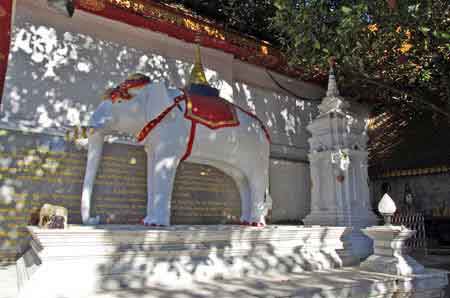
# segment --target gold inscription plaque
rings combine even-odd
[[[203,165],[187,163],[181,163],[177,171],[174,190],[172,197],[171,212],[171,224],[214,224],[235,223],[239,222],[241,206],[240,198],[238,190],[232,178],[223,173],[217,169]]]

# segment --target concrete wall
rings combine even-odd
[[[131,73],[140,72],[147,74],[154,80],[165,80],[172,86],[183,87],[191,69],[194,50],[193,45],[157,33],[144,30],[78,11],[73,18],[67,18],[48,9],[45,0],[17,0],[12,45],[0,116],[1,142],[2,155],[0,159],[3,172],[0,177],[0,219],[7,219],[0,226],[0,250],[9,250],[17,244],[15,240],[24,238],[23,226],[29,219],[32,209],[46,201],[67,203],[70,208],[72,222],[79,222],[80,180],[83,174],[86,152],[65,141],[62,136],[74,126],[85,125],[94,109],[100,102],[104,90],[119,83]],[[202,49],[202,56],[209,82],[220,90],[221,96],[257,114],[269,128],[273,143],[271,148],[272,160],[270,170],[271,190],[274,206],[273,216],[275,220],[298,220],[308,213],[310,196],[309,189],[309,168],[306,162],[308,150],[306,124],[316,115],[316,104],[311,101],[288,96],[270,79],[265,70],[236,60],[231,55],[211,49]],[[131,136],[112,136],[110,147],[104,154],[112,167],[110,175],[122,175],[135,166],[132,180],[143,188],[145,156],[141,147],[135,145]],[[279,82],[304,98],[317,99],[322,96],[323,90],[315,86],[274,74]],[[56,155],[65,172],[47,172],[46,158],[42,158],[39,152],[42,147]],[[27,163],[29,152],[37,156],[36,167],[30,170],[18,169],[20,163]],[[144,195],[140,194],[136,198],[136,218],[143,214]],[[133,166],[128,163],[134,155],[140,156]],[[63,201],[61,194],[65,195],[69,201]],[[122,180],[123,185],[131,183]]]

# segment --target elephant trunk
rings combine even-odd
[[[97,172],[102,155],[103,146],[104,140],[104,132],[96,130],[88,136],[88,151],[86,171],[84,180],[83,184],[81,206],[82,224],[98,224],[100,218],[91,218],[90,216],[92,195]]]

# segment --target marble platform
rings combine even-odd
[[[199,281],[208,281],[220,278],[238,278],[250,275],[272,274],[276,275],[337,268],[342,267],[342,262],[336,250],[343,249],[342,239],[347,231],[344,227],[269,226],[264,228],[230,225],[198,226],[187,226],[180,225],[161,228],[127,225],[100,225],[98,226],[71,226],[64,230],[52,230],[27,227],[32,236],[31,247],[17,263],[20,297],[61,297],[75,291],[89,295],[100,290],[115,290],[125,288],[143,288],[157,284],[174,286],[187,285]]]
[[[123,225],[71,226],[64,230],[50,230],[28,227],[32,237],[30,248],[16,263],[20,297],[49,298],[120,297],[306,297],[394,297],[431,297],[439,297],[441,285],[448,281],[440,280],[443,274],[428,270],[420,279],[421,284],[417,284],[417,279],[362,271],[358,267],[342,268],[342,261],[336,251],[343,248],[342,240],[349,230],[341,227],[270,226],[263,228],[227,225],[205,226],[178,226],[159,228]],[[411,288],[421,289],[418,296],[410,296]]]

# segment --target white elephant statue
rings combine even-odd
[[[147,156],[148,175],[147,179],[148,191],[147,214],[143,221],[146,225],[159,226],[170,226],[171,199],[177,167],[181,161],[204,164],[216,167],[232,177],[235,181],[241,197],[241,223],[263,226],[268,204],[265,195],[268,185],[268,175],[270,144],[267,132],[258,118],[231,104],[237,125],[222,125],[218,128],[196,123],[187,117],[186,109],[193,108],[182,90],[167,88],[164,82],[150,83],[149,78],[143,75],[133,75],[118,87],[109,91],[104,101],[96,109],[89,122],[90,132],[88,138],[88,158],[83,187],[81,212],[83,224],[98,224],[98,218],[91,217],[90,211],[94,182],[101,158],[105,134],[116,131],[138,136],[138,140],[144,145]]]

